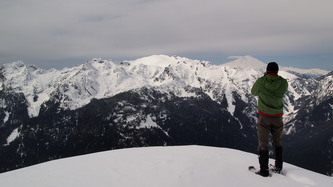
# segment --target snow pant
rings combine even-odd
[[[283,150],[282,146],[283,136],[283,124],[282,117],[271,117],[259,115],[258,122],[258,131],[257,129],[258,136],[258,140],[259,144],[258,148],[259,152],[259,161],[261,169],[265,169],[268,168],[268,148],[270,136],[270,134],[272,135],[273,143],[275,147],[275,167],[280,170],[282,169],[283,159],[283,154],[282,156]]]
[[[271,117],[267,116],[259,115],[257,128],[258,140],[259,145],[258,147],[259,151],[264,151],[268,150],[268,147],[270,138],[270,134],[272,135],[273,145],[276,147],[282,147],[283,135],[283,124],[282,117]]]

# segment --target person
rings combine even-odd
[[[258,144],[259,160],[260,170],[256,173],[265,177],[269,176],[268,161],[269,163],[269,151],[268,146],[270,137],[270,133],[272,136],[273,144],[275,148],[275,165],[274,170],[279,173],[282,169],[283,165],[283,147],[282,143],[283,137],[283,97],[286,92],[288,88],[288,84],[287,80],[282,77],[278,75],[279,67],[276,62],[270,62],[267,66],[265,75],[262,77],[256,80],[251,90],[251,92],[254,96],[258,96],[258,112],[259,114],[257,126]]]

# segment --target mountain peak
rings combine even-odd
[[[249,69],[253,69],[260,70],[265,69],[267,65],[263,62],[251,56],[232,56],[228,58],[235,59],[237,60],[235,60],[221,65],[226,66],[233,68]]]
[[[153,55],[151,56],[140,58],[136,60],[132,61],[133,63],[137,64],[141,64],[151,66],[155,66],[166,67],[173,64],[176,64],[181,60],[187,59],[185,58],[175,56],[159,55]]]

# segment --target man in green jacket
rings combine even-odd
[[[265,177],[269,176],[268,165],[269,156],[268,149],[269,140],[270,134],[272,134],[273,144],[275,148],[275,171],[279,173],[282,169],[283,158],[282,155],[283,147],[282,149],[283,129],[283,122],[282,118],[283,114],[283,95],[287,92],[288,86],[287,80],[278,75],[279,68],[277,62],[270,62],[267,66],[266,72],[264,76],[258,79],[252,87],[251,92],[254,96],[259,96],[258,103],[258,112],[259,114],[257,127],[258,137],[258,143],[260,171],[256,173]]]

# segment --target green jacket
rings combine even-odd
[[[262,77],[257,80],[253,86],[251,90],[251,93],[256,96],[259,96],[258,105],[259,114],[262,114],[282,116],[283,112],[283,97],[286,92],[287,92],[288,86],[287,80],[277,75],[278,74],[274,75],[269,74]]]

